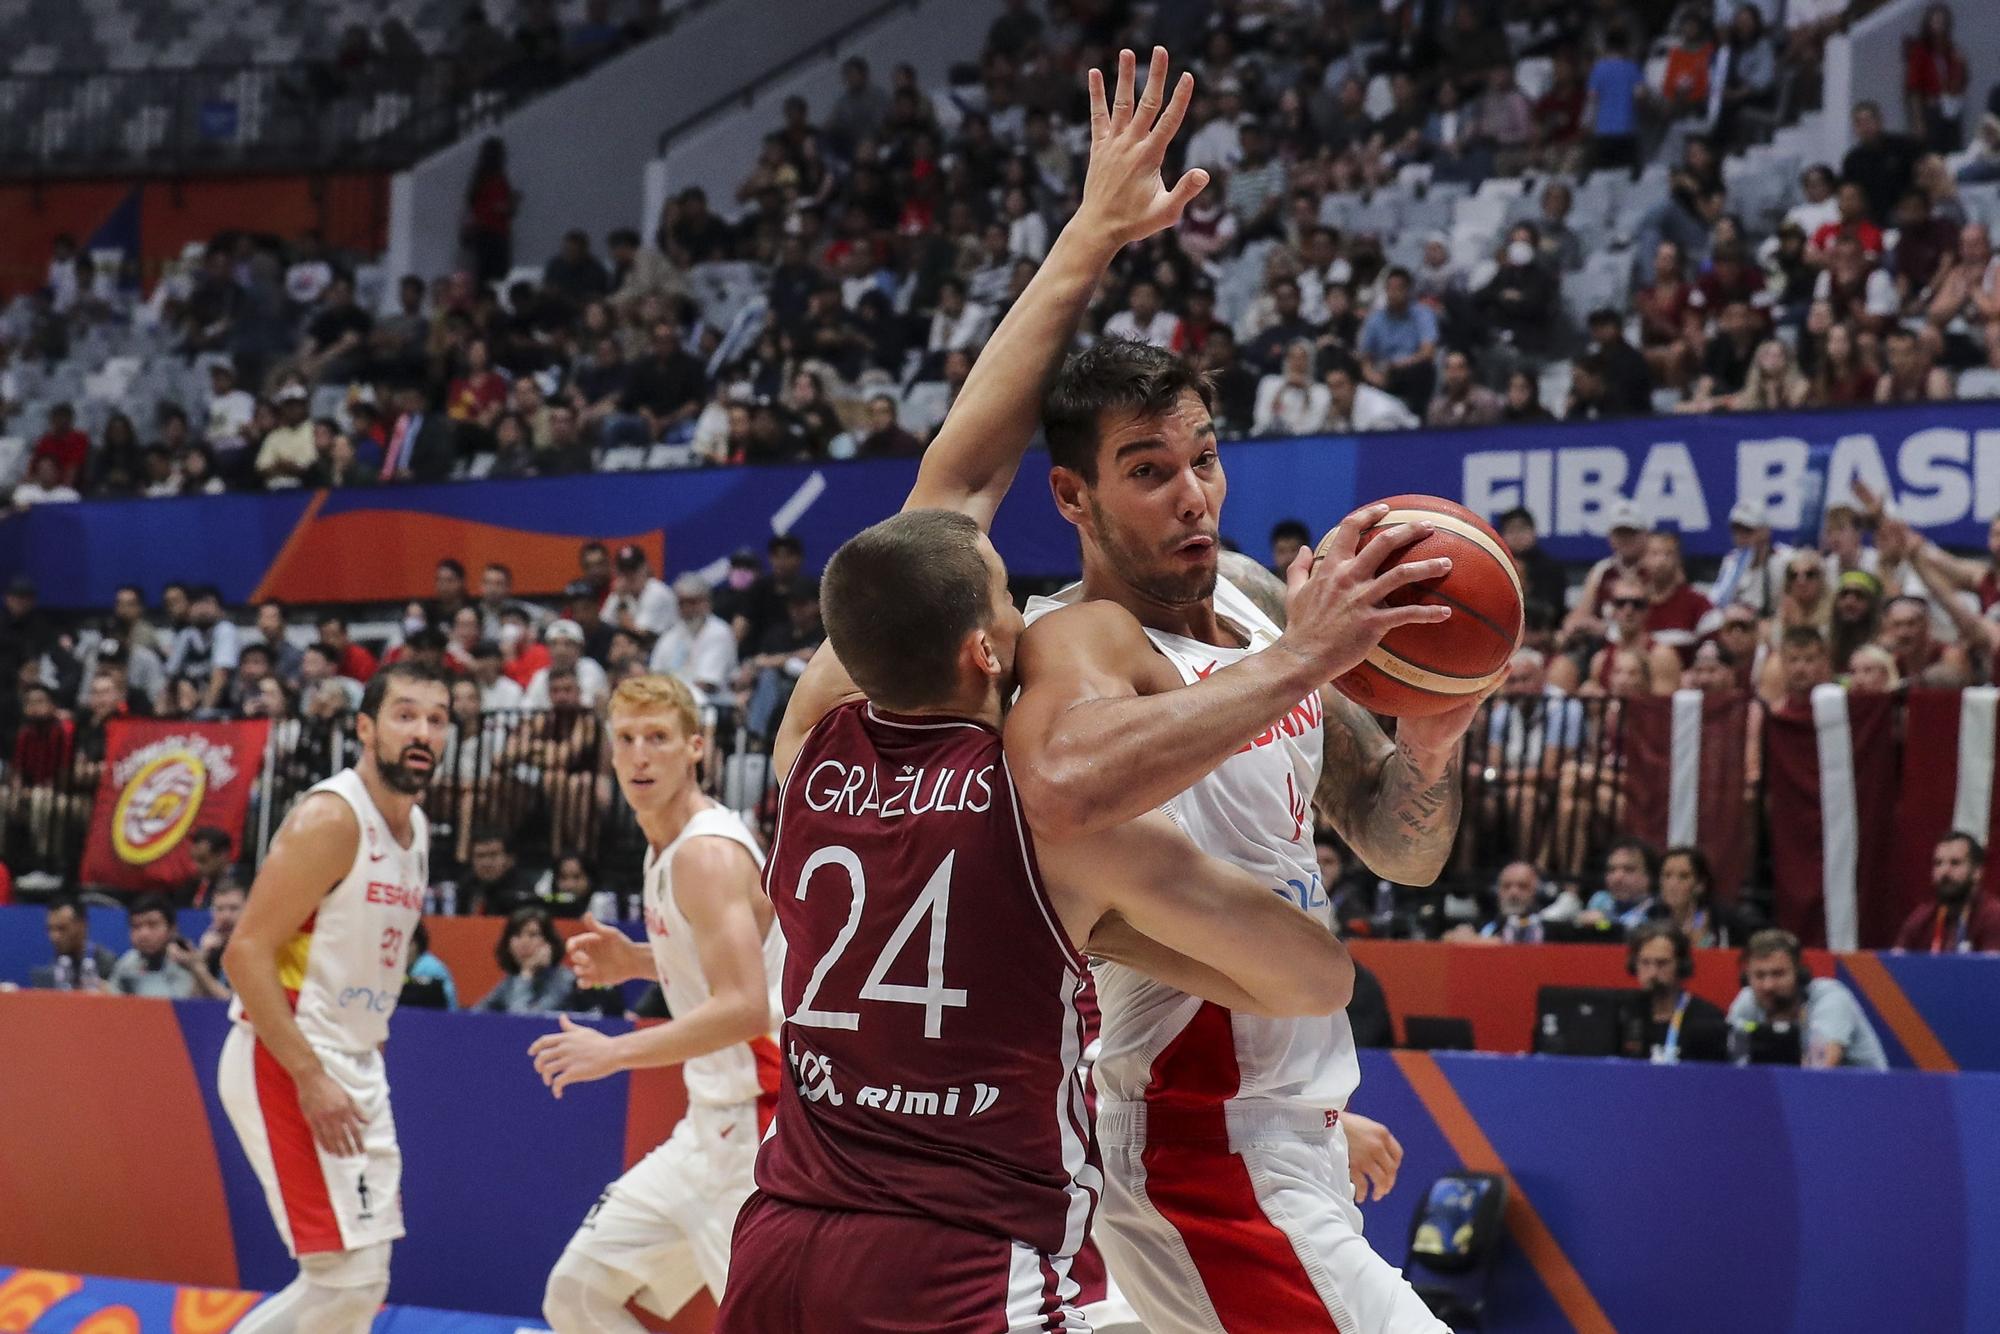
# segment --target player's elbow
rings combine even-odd
[[[1320,1017],[1344,1010],[1352,998],[1354,982],[1354,967],[1344,948],[1334,941],[1334,950],[1317,952],[1312,963],[1287,975],[1269,998],[1274,1007],[1272,1017],[1285,1018]]]
[[[1112,799],[1089,766],[1066,761],[1058,755],[1045,755],[1027,764],[1015,775],[1015,785],[1020,797],[1023,814],[1038,840],[1063,843],[1099,832],[1117,822]]]

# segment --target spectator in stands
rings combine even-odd
[[[1508,374],[1506,393],[1501,420],[1510,424],[1539,424],[1554,421],[1554,416],[1540,403],[1540,387],[1534,376],[1525,370],[1517,369]]]
[[[1590,897],[1576,920],[1579,926],[1610,928],[1631,931],[1650,918],[1660,914],[1660,906],[1655,894],[1659,856],[1642,840],[1627,836],[1613,843],[1606,856],[1604,867],[1604,887]]]
[[[1865,99],[1854,104],[1851,116],[1854,144],[1843,159],[1841,174],[1843,180],[1858,185],[1864,197],[1869,217],[1879,224],[1887,221],[1897,198],[1909,187],[1920,145],[1906,136],[1886,133],[1878,103]]]
[[[1672,648],[1679,654],[1683,665],[1691,659],[1696,632],[1712,609],[1712,604],[1687,581],[1680,537],[1673,531],[1656,531],[1648,535],[1640,563],[1640,575],[1650,599],[1644,625],[1652,641]]]
[[[169,957],[169,946],[176,942],[176,916],[172,905],[164,896],[149,894],[135,899],[128,912],[131,947],[118,961],[112,973],[108,990],[118,994],[183,1000],[194,995],[196,990],[192,972]]]
[[[1322,429],[1332,400],[1328,387],[1314,381],[1312,376],[1313,350],[1309,341],[1300,338],[1287,350],[1280,372],[1265,376],[1259,383],[1251,430],[1255,435],[1306,435]]]
[[[1711,68],[1716,52],[1716,42],[1709,20],[1698,9],[1684,9],[1679,17],[1675,43],[1668,50],[1659,92],[1662,116],[1669,121],[1696,119],[1705,121],[1709,113]]]
[[[431,950],[431,942],[425,922],[419,920],[412,931],[405,984],[399,1000],[399,1005],[448,1010],[455,1010],[458,1005],[455,982],[449,969]]]
[[[963,280],[955,276],[946,276],[939,286],[936,309],[930,321],[926,344],[926,351],[935,357],[952,350],[974,351],[984,343],[994,327],[994,317],[988,308],[969,301]]]
[[[579,228],[566,232],[555,255],[545,265],[542,278],[544,289],[558,294],[577,306],[610,293],[612,285],[609,270],[592,252],[588,235]]]
[[[521,194],[513,186],[507,174],[507,146],[498,136],[487,138],[480,146],[468,186],[467,209],[460,236],[471,257],[475,279],[482,285],[503,281],[512,268],[513,222],[521,202]]]
[[[1516,860],[1502,867],[1494,883],[1495,915],[1477,929],[1475,938],[1493,943],[1541,943],[1543,939],[1542,917],[1539,908],[1542,879],[1541,869],[1531,862]]]
[[[89,438],[76,428],[74,407],[67,403],[60,403],[48,410],[47,431],[36,441],[30,456],[30,466],[46,458],[55,465],[53,475],[41,483],[46,486],[78,487],[82,479],[90,448]]]
[[[2000,179],[2000,111],[1989,110],[1978,122],[1971,144],[1964,151],[1952,155],[1948,166],[1959,184],[1989,183]]]
[[[193,980],[195,996],[226,1001],[233,995],[233,989],[227,978],[223,958],[228,943],[241,916],[248,892],[238,883],[225,882],[217,886],[209,901],[210,923],[197,944],[189,945],[184,939],[176,938],[166,947],[170,961],[187,971]]]
[[[1895,657],[1899,675],[1913,684],[1943,689],[1956,688],[1970,683],[1973,678],[1970,660],[1962,644],[1939,642],[1932,634],[1930,604],[1923,597],[1904,595],[1891,599],[1884,610],[1879,641]]]
[[[1774,542],[1767,508],[1755,500],[1743,499],[1735,504],[1727,517],[1732,545],[1710,590],[1716,605],[1739,604],[1753,609],[1759,617],[1771,615],[1784,597],[1785,571],[1793,556],[1790,546]]]
[[[33,457],[30,462],[28,479],[14,487],[11,498],[14,509],[25,511],[39,504],[62,503],[75,503],[82,499],[77,489],[61,481],[60,466],[54,457],[44,454]]]
[[[723,702],[737,669],[737,639],[730,625],[714,613],[712,593],[705,579],[695,572],[681,575],[672,586],[679,614],[660,636],[651,651],[649,670],[677,676],[691,687],[700,703],[707,704]]]
[[[1922,312],[1949,356],[1955,354],[1959,364],[1978,364],[1989,349],[2000,345],[2000,260],[1995,259],[1989,231],[1984,223],[1968,222],[1957,231],[1956,253],[1945,257],[1930,286]]]
[[[236,849],[227,831],[208,824],[201,824],[188,837],[188,877],[174,892],[174,901],[184,908],[209,908],[222,884],[226,884]]]
[[[298,680],[301,650],[287,638],[283,604],[275,599],[268,599],[258,604],[255,621],[256,642],[261,644],[269,655],[270,671],[288,683],[294,683]]]
[[[1716,335],[1708,338],[1701,360],[1701,369],[1688,399],[1681,407],[1687,411],[1708,411],[1731,405],[1736,395],[1743,390],[1759,345],[1760,329],[1756,316],[1747,302],[1734,299],[1725,305],[1718,316]]]
[[[47,933],[54,956],[51,963],[31,969],[29,987],[38,989],[106,991],[119,960],[107,948],[89,941],[89,921],[80,901],[74,893],[59,892],[48,901],[45,912]]]
[[[319,642],[336,673],[364,684],[373,677],[377,668],[376,656],[366,648],[352,641],[346,620],[335,614],[321,616],[318,626]]]
[[[480,708],[486,711],[516,710],[523,706],[525,695],[523,687],[503,673],[503,656],[499,644],[491,639],[481,639],[473,649],[470,678],[477,690]]]
[[[398,480],[432,482],[444,479],[454,462],[455,447],[449,419],[445,413],[432,411],[427,392],[421,383],[412,382],[402,386],[395,394],[396,419],[386,444],[380,475],[382,481]]]
[[[1935,363],[1934,353],[1924,339],[1907,327],[1898,326],[1889,330],[1885,338],[1887,371],[1876,384],[1876,403],[1889,404],[1946,401],[1952,397],[1951,375]]]
[[[584,630],[576,621],[565,618],[552,622],[544,633],[544,641],[549,654],[549,665],[536,672],[526,689],[525,706],[531,709],[547,709],[551,707],[550,676],[555,673],[566,673],[574,676],[580,696],[580,707],[593,710],[608,695],[609,685],[604,669],[595,659],[583,656]]]
[[[872,82],[869,63],[859,55],[848,58],[842,65],[843,90],[830,109],[827,118],[827,130],[836,150],[850,156],[861,143],[874,139],[881,133],[890,111],[890,99],[887,92]]]
[[[1283,578],[1300,551],[1313,542],[1312,533],[1302,520],[1287,518],[1275,523],[1269,535],[1270,557],[1269,568]]]
[[[1752,936],[1741,953],[1745,982],[1726,1014],[1732,1030],[1732,1050],[1741,1049],[1746,1060],[1757,1048],[1757,1032],[1779,1025],[1802,1027],[1801,1064],[1809,1068],[1848,1066],[1886,1070],[1888,1062],[1879,1040],[1851,991],[1839,980],[1812,977],[1805,966],[1800,943],[1791,932],[1769,928]]]
[[[1158,287],[1150,280],[1140,279],[1129,290],[1126,308],[1114,314],[1106,321],[1103,332],[1106,338],[1120,338],[1143,342],[1162,349],[1171,349],[1179,330],[1179,319],[1172,313],[1162,308]]]
[[[440,627],[449,627],[458,614],[472,605],[467,594],[466,572],[463,563],[452,557],[446,557],[438,562],[434,570],[433,598],[428,605],[420,607],[424,618],[429,624]]]
[[[317,461],[312,424],[309,420],[309,394],[304,385],[293,382],[282,387],[274,397],[279,417],[278,424],[265,435],[258,450],[254,464],[257,475],[267,489],[295,487]]]
[[[562,942],[547,907],[526,905],[511,910],[498,942],[495,957],[506,977],[472,1008],[486,1012],[518,1014],[556,1013],[572,1009],[578,988],[573,974],[558,960]]]
[[[1592,131],[1592,166],[1601,169],[1625,166],[1637,177],[1641,163],[1638,115],[1646,89],[1643,73],[1630,57],[1631,39],[1623,28],[1613,28],[1605,35],[1603,53],[1589,71],[1586,119]]]
[[[1790,346],[1778,338],[1765,338],[1757,347],[1740,391],[1717,402],[1729,410],[1743,412],[1793,410],[1810,404],[1812,386],[1798,366]]]
[[[487,826],[474,829],[470,841],[467,877],[459,887],[457,901],[461,914],[494,916],[512,913],[534,902],[535,896],[526,874],[518,867],[513,850],[504,834],[497,828]]]
[[[1412,277],[1406,269],[1392,266],[1383,277],[1383,303],[1362,324],[1358,347],[1364,376],[1370,384],[1395,396],[1415,414],[1428,406],[1435,378],[1435,360],[1439,342],[1439,329],[1436,316],[1428,306],[1412,301]]]
[[[601,614],[605,622],[614,627],[636,631],[650,637],[663,633],[674,620],[674,599],[665,583],[652,575],[648,556],[640,547],[628,544],[619,548],[614,564],[616,572],[611,591],[603,603]]]
[[[876,394],[868,400],[866,430],[856,445],[856,456],[862,458],[912,458],[922,455],[924,443],[900,425],[897,416],[897,404],[895,398],[887,394]]]
[[[1524,592],[1529,600],[1538,600],[1551,607],[1563,606],[1567,578],[1563,566],[1540,547],[1535,519],[1531,511],[1524,507],[1515,507],[1500,515],[1498,526],[1501,537],[1512,554],[1522,579]],[[1447,378],[1450,373],[1450,362],[1447,358]]]
[[[1714,874],[1706,856],[1699,848],[1679,846],[1670,848],[1661,856],[1659,867],[1659,897],[1667,922],[1698,948],[1727,947],[1730,942],[1728,925],[1713,902]]]
[[[1761,695],[1774,711],[1793,717],[1811,717],[1811,693],[1817,686],[1832,683],[1833,673],[1829,647],[1824,632],[1815,626],[1800,624],[1785,629],[1779,641],[1777,653],[1766,661]]]
[[[1363,381],[1352,362],[1342,357],[1325,373],[1325,386],[1330,396],[1324,429],[1332,433],[1355,433],[1413,428],[1419,424],[1417,418],[1401,400],[1387,392]]]
[[[1905,45],[1904,92],[1908,124],[1916,140],[1933,151],[1942,153],[1955,152],[1962,143],[1962,116],[1968,81],[1968,67],[1965,55],[1953,38],[1953,14],[1949,4],[1935,3],[1926,8],[1920,30]]]
[[[189,624],[175,635],[166,664],[168,676],[192,679],[201,690],[202,708],[216,709],[240,657],[240,637],[237,627],[223,616],[219,590],[205,585],[192,592],[189,607]]]
[[[2000,902],[1980,889],[1985,853],[1981,841],[1969,833],[1953,831],[1936,841],[1932,859],[1933,901],[1916,908],[1898,931],[1896,949],[1932,953],[2000,952]]]
[[[1634,294],[1633,302],[1640,320],[1640,348],[1652,373],[1653,383],[1678,389],[1686,384],[1697,357],[1699,321],[1692,304],[1693,289],[1686,280],[1681,249],[1675,242],[1663,241],[1655,248],[1651,282]]]
[[[1732,150],[1742,147],[1752,137],[1745,128],[1744,114],[1754,112],[1770,115],[1776,105],[1778,89],[1777,46],[1766,31],[1766,17],[1754,4],[1743,4],[1737,7],[1728,31],[1724,66],[1727,72],[1719,92],[1713,135],[1719,145]]]
[[[791,587],[786,599],[786,619],[766,628],[761,639],[755,642],[755,653],[743,660],[736,678],[737,704],[753,737],[769,739],[797,682],[811,656],[826,636],[819,612],[819,594],[816,582],[800,582]]]
[[[1500,420],[1502,405],[1499,396],[1475,380],[1470,354],[1454,349],[1445,354],[1439,387],[1426,415],[1426,424],[1432,427],[1475,426],[1489,425]]]
[[[1722,1009],[1685,988],[1694,966],[1689,936],[1672,922],[1658,921],[1639,924],[1627,937],[1626,971],[1637,981],[1640,994],[1638,1004],[1628,1012],[1621,1036],[1621,1054],[1630,1058],[1647,1058],[1658,1064],[1675,1064],[1682,1060],[1723,1062],[1728,1056],[1728,1026]]]
[[[1856,338],[1852,326],[1845,323],[1833,323],[1827,328],[1818,357],[1809,399],[1814,406],[1833,407],[1873,403],[1879,379],[1872,352]]]

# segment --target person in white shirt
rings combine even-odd
[[[1320,430],[1325,423],[1331,400],[1330,390],[1312,378],[1313,348],[1308,341],[1301,339],[1293,342],[1287,350],[1281,372],[1264,376],[1258,385],[1252,431],[1256,435],[1304,435]]]
[[[1234,169],[1241,160],[1242,152],[1238,129],[1243,113],[1240,84],[1226,78],[1218,86],[1216,112],[1188,141],[1185,164],[1189,168],[1201,167],[1214,175]]]
[[[992,313],[987,307],[968,301],[965,283],[957,277],[948,277],[940,283],[937,309],[931,320],[926,346],[927,353],[940,353],[955,350],[975,350],[984,344],[994,325]]]
[[[1787,210],[1783,221],[1799,226],[1808,238],[1815,236],[1822,227],[1840,221],[1835,178],[1832,169],[1823,164],[1815,164],[1806,168],[1799,179],[1804,199]]]
[[[552,661],[531,677],[523,705],[531,709],[550,709],[549,679],[551,672],[563,671],[573,674],[578,684],[582,707],[594,710],[609,694],[609,681],[604,668],[594,660],[583,656],[584,631],[576,621],[565,618],[553,622],[543,636]]]
[[[1360,380],[1358,373],[1351,365],[1336,364],[1326,375],[1325,383],[1330,395],[1330,406],[1323,429],[1335,433],[1411,429],[1419,425],[1418,419],[1400,399]]]
[[[502,673],[503,661],[500,646],[492,639],[483,639],[473,648],[471,678],[480,691],[480,706],[482,713],[523,708],[526,692],[517,682]]]
[[[1773,615],[1783,600],[1787,569],[1793,555],[1791,546],[1773,542],[1770,521],[1765,506],[1754,500],[1740,500],[1728,514],[1733,549],[1725,556],[1711,591],[1711,601],[1718,609],[1735,602],[1752,608],[1762,617]]]
[[[649,668],[654,674],[673,675],[688,685],[702,705],[712,704],[724,696],[737,666],[737,641],[732,627],[713,613],[711,588],[700,574],[690,573],[678,577],[673,586],[679,616],[659,637],[650,655]]]
[[[81,498],[75,488],[60,483],[60,468],[55,458],[47,454],[32,459],[29,480],[16,486],[11,496],[15,508],[24,510],[36,504],[77,502]]]
[[[1046,219],[1034,209],[1026,191],[1016,186],[1007,192],[1003,205],[1009,228],[1009,250],[1011,254],[1032,260],[1039,264],[1046,256],[1050,244]]]
[[[652,576],[647,556],[638,546],[627,544],[617,551],[612,590],[603,603],[601,615],[610,626],[639,632],[649,637],[661,634],[673,623],[675,612],[673,597],[665,584]]]
[[[1158,289],[1150,280],[1141,279],[1133,284],[1128,297],[1128,308],[1113,315],[1106,322],[1103,331],[1105,338],[1120,338],[1148,343],[1157,348],[1171,350],[1179,325],[1178,317],[1162,309]]]
[[[209,366],[211,390],[207,407],[206,439],[220,450],[235,450],[245,446],[247,432],[255,415],[256,403],[252,395],[237,385],[235,367],[225,359],[216,359]]]

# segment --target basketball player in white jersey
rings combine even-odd
[[[301,1267],[298,1278],[235,1326],[248,1334],[352,1334],[369,1328],[388,1290],[391,1243],[404,1234],[400,1192],[401,1162],[381,1052],[405,975],[410,934],[419,922],[428,876],[428,827],[419,804],[449,729],[449,695],[441,676],[418,664],[387,666],[370,681],[355,723],[362,754],[355,766],[314,787],[290,813],[262,865],[225,955],[236,994],[217,1076],[221,1101],[261,1184],[281,1236]]]
[[[1330,906],[1313,854],[1314,810],[1327,818],[1377,874],[1405,884],[1429,884],[1448,857],[1460,813],[1455,761],[1478,698],[1435,718],[1402,720],[1394,740],[1327,683],[1358,663],[1390,628],[1446,619],[1446,607],[1388,604],[1389,594],[1450,569],[1440,559],[1385,567],[1390,555],[1431,529],[1403,524],[1361,541],[1386,510],[1370,505],[1342,522],[1323,558],[1304,552],[1291,571],[1291,600],[1331,598],[1338,615],[1284,630],[1217,571],[1224,481],[1205,381],[1176,358],[1141,344],[1109,339],[1069,360],[1043,402],[1054,501],[1081,536],[1084,579],[1056,598],[1031,600],[1017,665],[1022,691],[1008,724],[1007,747],[1031,821],[1044,838],[1079,837],[1162,806],[1205,852],[1241,866],[1330,928]],[[1098,1126],[1107,1182],[1097,1239],[1151,1334],[1262,1328],[1352,1334],[1426,1334],[1443,1328],[1399,1275],[1363,1242],[1340,1118],[1360,1076],[1346,1017],[1268,1020],[1203,1001],[1114,963],[1095,968],[1103,1019]]]
[[[673,1020],[613,1037],[560,1018],[561,1032],[535,1040],[530,1049],[537,1071],[558,1098],[567,1086],[626,1070],[681,1065],[689,1109],[670,1137],[612,1184],[585,1218],[549,1276],[543,1315],[557,1334],[644,1330],[626,1306],[636,1296],[663,1318],[672,1316],[705,1284],[719,1303],[723,1295],[732,1227],[753,1188],[756,1150],[775,1106],[781,1070],[776,1041],[784,947],[761,883],[764,854],[741,819],[703,794],[696,775],[704,744],[697,705],[686,685],[667,675],[645,675],[621,682],[610,698],[608,717],[614,773],[649,842],[644,874],[646,946],[592,919],[569,946],[568,959],[583,986],[605,986],[658,977]]]

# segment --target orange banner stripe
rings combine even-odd
[[[1959,1066],[1905,994],[1879,956],[1869,953],[1842,953],[1837,958],[1921,1071],[1956,1072]]]
[[[256,603],[269,598],[274,575],[283,569],[288,559],[305,538],[331,492],[323,488],[316,491],[269,565],[252,595],[251,602]]]
[[[1522,1250],[1577,1334],[1616,1334],[1616,1330],[1554,1236],[1432,1056],[1425,1051],[1393,1051],[1398,1066],[1468,1171],[1496,1174],[1508,1183],[1506,1219],[1510,1235]]]

